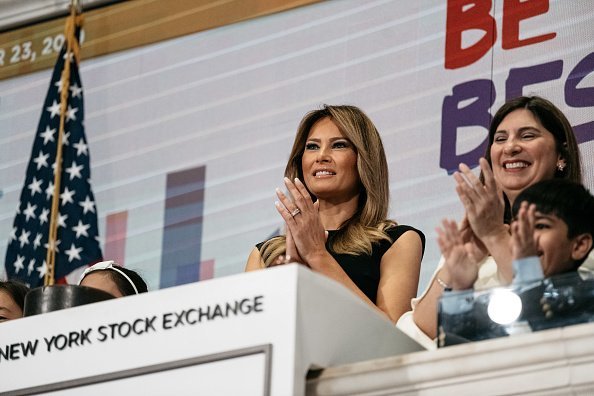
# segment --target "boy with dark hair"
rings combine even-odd
[[[438,340],[440,346],[499,337],[520,332],[541,330],[564,325],[589,321],[593,314],[584,305],[591,307],[592,296],[581,296],[579,287],[575,289],[577,294],[571,294],[573,302],[568,304],[563,294],[553,298],[545,297],[544,291],[546,287],[556,287],[557,282],[577,282],[578,276],[559,277],[548,280],[546,286],[542,279],[576,271],[592,251],[594,230],[594,197],[580,184],[562,179],[552,179],[539,182],[526,189],[516,197],[512,211],[515,219],[511,226],[511,237],[510,241],[513,258],[514,275],[512,292],[518,299],[517,314],[514,318],[514,306],[508,302],[496,309],[495,298],[497,290],[490,294],[454,293],[451,297],[440,302],[439,336]],[[477,264],[480,256],[472,250],[471,244],[464,243],[455,222],[444,221],[444,229],[438,230],[440,247],[448,253],[446,265],[451,264],[450,272],[452,285],[471,285],[478,276]]]
[[[516,274],[514,282],[532,280],[577,270],[592,250],[594,230],[594,197],[580,184],[563,179],[552,179],[537,183],[523,191],[516,199],[512,210],[515,220],[512,224],[512,235],[511,242]]]

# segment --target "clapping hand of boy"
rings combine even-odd
[[[522,202],[515,221],[511,224],[512,234],[510,241],[513,259],[519,259],[532,256],[537,256],[537,242],[534,237],[536,205],[525,202]]]

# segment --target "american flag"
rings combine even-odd
[[[63,139],[62,165],[55,263],[55,279],[59,280],[77,268],[103,259],[98,240],[97,211],[90,183],[90,154],[84,132],[84,119],[83,92],[76,59],[72,54],[66,56],[66,42],[57,60],[43,108],[26,174],[25,180],[8,244],[5,263],[8,279],[19,279],[32,287],[42,286],[47,269],[46,258],[48,243],[51,203],[54,192],[54,179],[57,145],[60,120],[60,106],[61,76],[66,60],[71,61],[71,69]]]

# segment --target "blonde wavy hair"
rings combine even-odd
[[[373,244],[383,240],[391,241],[385,230],[397,224],[393,221],[386,219],[389,205],[389,187],[388,168],[384,148],[379,134],[375,126],[366,114],[356,106],[342,105],[338,106],[324,105],[321,109],[312,111],[306,114],[300,123],[285,171],[285,176],[292,180],[297,177],[303,181],[302,158],[308,136],[315,123],[325,118],[332,120],[339,130],[352,144],[357,155],[357,167],[360,180],[360,192],[357,210],[353,216],[342,224],[338,233],[331,241],[331,250],[338,254],[371,254]],[[286,253],[286,236],[278,236],[267,241],[260,247],[260,253],[265,266],[269,266],[280,256]]]

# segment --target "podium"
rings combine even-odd
[[[10,321],[0,325],[0,393],[17,394],[46,393],[60,395],[150,394],[283,395],[300,395],[305,393],[305,377],[308,370],[403,354],[424,349],[345,287],[300,265],[293,264],[191,284]]]

